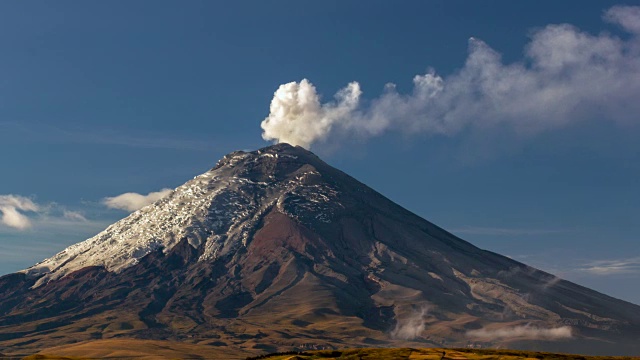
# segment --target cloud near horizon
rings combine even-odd
[[[20,230],[26,230],[34,227],[34,219],[37,225],[45,222],[49,222],[53,219],[65,219],[71,223],[86,222],[88,221],[82,213],[78,211],[71,211],[60,205],[55,203],[41,204],[36,203],[32,198],[14,194],[9,194],[5,195],[0,195],[0,213],[2,216],[0,219],[0,224],[13,229]],[[30,217],[27,214],[35,215]]]
[[[634,258],[629,258],[613,260],[602,260],[594,261],[579,269],[579,271],[587,272],[596,275],[602,275],[635,274],[640,274],[640,257],[636,257]]]
[[[0,213],[2,214],[1,223],[9,227],[21,230],[27,229],[32,226],[30,219],[23,213],[28,212],[36,212],[40,211],[40,207],[33,200],[29,198],[17,195],[10,194],[8,195],[0,195]]]
[[[170,194],[173,190],[165,188],[157,192],[151,192],[146,195],[131,192],[122,194],[114,197],[107,197],[103,199],[102,203],[109,208],[124,210],[131,212],[136,211],[161,199]]]
[[[263,131],[262,137],[267,141],[284,142],[309,148],[315,143],[329,140],[333,135],[346,134],[368,138],[399,129],[410,134],[436,134],[452,136],[466,129],[486,129],[504,127],[520,136],[531,136],[586,120],[602,118],[621,124],[636,123],[640,115],[640,102],[636,101],[640,89],[640,7],[628,6],[614,6],[604,13],[603,20],[621,28],[629,37],[621,38],[605,32],[593,35],[568,24],[549,25],[534,32],[525,48],[525,57],[519,62],[504,64],[499,53],[477,38],[469,38],[468,58],[460,70],[444,78],[432,70],[413,78],[413,91],[407,95],[397,92],[394,84],[388,84],[381,96],[363,104],[359,82],[353,82],[338,92],[333,101],[322,103],[314,85],[306,79],[281,85],[274,94],[269,115],[261,124]]]
[[[467,337],[477,339],[501,339],[524,338],[535,340],[555,340],[571,338],[572,336],[572,330],[570,326],[565,326],[554,328],[542,328],[527,325],[523,326],[507,327],[493,329],[483,328],[466,332]]]

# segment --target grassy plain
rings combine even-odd
[[[414,348],[389,348],[385,349],[375,348],[364,348],[360,349],[307,351],[296,354],[275,354],[250,358],[250,360],[264,359],[269,360],[353,360],[474,360],[572,360],[638,360],[640,357],[620,357],[588,356],[569,354],[565,354],[511,350],[481,349],[453,349],[431,348],[418,349]]]
[[[365,348],[338,350],[326,350],[280,353],[256,356],[251,356],[215,347],[167,341],[141,340],[103,340],[93,341],[44,350],[42,353],[25,357],[24,360],[78,360],[101,359],[137,359],[141,360],[162,359],[224,359],[271,360],[412,360],[569,360],[640,360],[640,357],[622,357],[588,356],[579,355],[511,350],[481,349],[405,348]]]

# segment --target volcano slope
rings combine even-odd
[[[170,195],[116,223],[99,234],[21,272],[0,277],[0,348],[3,352],[26,353],[53,346],[95,339],[128,338],[183,341],[220,347],[245,354],[303,349],[385,346],[507,346],[525,349],[614,355],[640,353],[640,306],[618,300],[559,278],[497,254],[477,248],[403,208],[300,147],[279,144],[251,152],[229,153],[211,170],[175,189]]]

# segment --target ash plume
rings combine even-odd
[[[505,128],[520,136],[530,136],[593,119],[606,119],[621,124],[637,123],[640,112],[640,103],[637,96],[640,92],[640,7],[628,6],[614,6],[604,13],[603,20],[616,26],[626,33],[624,39],[605,32],[594,35],[567,24],[549,25],[532,33],[521,61],[505,64],[498,52],[479,39],[469,38],[468,55],[463,68],[445,78],[432,70],[413,78],[413,90],[406,94],[399,93],[394,84],[387,84],[382,95],[365,103],[361,99],[360,85],[354,81],[338,92],[333,101],[322,103],[314,86],[306,79],[281,85],[275,93],[271,104],[269,116],[262,122],[263,138],[269,141],[284,142],[309,148],[314,143],[328,141],[337,134],[367,138],[391,131],[403,131],[409,134],[420,134],[453,136],[467,129]]]

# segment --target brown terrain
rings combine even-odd
[[[449,348],[359,348],[353,349],[298,351],[291,351],[257,356],[245,357],[243,359],[252,360],[264,359],[271,360],[315,360],[319,359],[332,360],[360,360],[364,359],[379,360],[538,360],[542,359],[555,360],[636,360],[640,357],[589,356],[570,354],[497,349]],[[226,359],[235,358],[241,355],[201,345],[152,340],[113,339],[111,340],[98,340],[46,349],[39,354],[28,356],[23,360],[72,360],[95,359],[132,359],[141,360],[164,359]]]
[[[252,355],[251,353],[212,346],[193,344],[186,342],[155,340],[123,339],[102,339],[82,342],[43,349],[39,354],[51,358],[55,356],[88,359],[122,359],[127,358],[143,360],[160,359],[244,359]]]
[[[103,240],[107,245],[119,230],[145,225],[143,229],[157,229],[163,206],[172,202],[197,206],[193,217],[172,246],[160,246],[140,257],[133,265],[113,270],[108,260],[90,254],[97,244],[80,253],[65,252],[56,257],[65,261],[44,263],[47,270],[21,272],[0,277],[0,352],[25,356],[42,351],[94,357],[115,356],[123,351],[154,349],[170,357],[186,354],[204,358],[236,358],[289,350],[315,350],[357,347],[512,347],[522,349],[616,355],[640,354],[640,307],[590,290],[497,254],[480,249],[408,211],[301,148],[281,144],[250,153],[236,152],[219,161],[203,191],[227,179],[234,179],[208,203],[198,196],[186,184],[167,198],[106,230]],[[222,201],[245,206],[228,226],[212,220]],[[82,259],[91,259],[90,266],[73,267]]]

